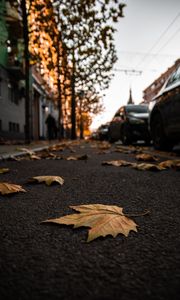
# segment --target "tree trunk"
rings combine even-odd
[[[25,143],[29,144],[30,142],[30,89],[29,87],[30,85],[29,80],[30,82],[29,71],[30,67],[29,56],[29,39],[28,26],[28,22],[26,6],[26,0],[21,0],[22,17],[23,21],[23,29],[24,47],[25,67],[25,91],[26,89],[25,96]]]
[[[58,79],[57,78],[58,87],[58,114],[59,112],[58,121],[58,136],[59,140],[62,138],[63,132],[62,114],[62,105],[61,88],[60,71],[60,43],[59,32],[58,34],[58,43],[57,47],[58,51],[57,56],[57,71],[58,75],[57,73]]]
[[[72,64],[73,62],[72,69],[71,86],[71,98],[72,96],[71,101],[71,139],[76,139],[76,107],[75,90],[75,62],[74,47],[73,50],[73,55]]]

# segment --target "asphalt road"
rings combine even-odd
[[[127,167],[101,166],[102,160],[123,159],[130,161],[135,161],[135,155],[116,152],[111,150],[104,154],[97,148],[85,143],[80,146],[74,145],[75,154],[68,149],[60,153],[65,156],[81,154],[89,154],[88,160],[69,161],[65,160],[44,160],[0,161],[0,167],[10,168],[10,173],[0,174],[0,182],[8,182],[22,185],[28,192],[7,196],[0,195],[0,299],[36,300],[57,299],[73,300],[77,299],[94,300],[101,299],[108,300],[112,299],[133,300],[178,300],[180,296],[180,179],[180,172],[171,169],[159,172],[145,171],[140,171]],[[101,237],[87,244],[87,228],[74,229],[70,226],[49,224],[40,224],[44,220],[65,215],[73,212],[69,205],[88,204],[99,203],[123,207],[125,213],[141,213],[147,209],[151,210],[149,215],[132,218],[139,225],[137,233],[131,231],[128,237],[119,234],[115,239],[111,236]],[[44,184],[33,184],[26,182],[31,176],[50,175],[62,176],[65,181],[63,186],[53,185],[49,187]]]

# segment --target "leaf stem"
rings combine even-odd
[[[150,214],[150,210],[145,210],[144,212],[135,214],[124,214],[124,216],[129,217],[136,217],[143,216],[149,214]]]

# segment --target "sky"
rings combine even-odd
[[[105,123],[110,121],[119,107],[126,104],[129,98],[129,90],[132,89],[132,97],[136,105],[143,100],[143,90],[147,87],[173,64],[180,56],[180,0],[122,0],[121,2],[127,5],[124,9],[124,18],[120,19],[116,27],[117,31],[115,35],[115,43],[117,52],[118,60],[114,67],[114,77],[110,84],[109,88],[103,93],[107,94],[103,97],[104,112],[95,117],[91,126],[92,130]]]

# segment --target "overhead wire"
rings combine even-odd
[[[141,75],[143,71],[138,69],[137,69],[144,61],[149,55],[153,56],[153,60],[160,52],[176,35],[180,30],[180,28],[176,31],[156,53],[152,54],[151,52],[159,43],[171,27],[179,17],[180,16],[180,12],[179,12],[167,27],[161,34],[159,37],[153,45],[149,50],[148,52],[144,54],[144,55],[140,61],[136,66],[134,69],[128,69],[124,68],[120,69],[114,69],[114,71],[121,72],[123,72],[128,75]],[[132,53],[139,54],[143,54],[139,52],[132,52],[124,51],[120,51],[120,52],[128,54],[134,54]],[[173,57],[173,55],[169,55],[163,54],[163,56],[169,56]],[[157,70],[150,70],[154,72]]]
[[[151,54],[151,52],[159,43],[164,36],[175,22],[179,17],[180,15],[180,11],[168,26],[162,33],[153,45],[149,50],[143,57],[139,63],[137,64],[135,68],[139,67],[139,65],[141,65],[144,61],[146,58],[147,57]]]
[[[154,55],[155,56],[157,56],[161,50],[165,48],[165,47],[178,33],[179,31],[180,33],[180,27],[176,30],[175,34],[174,32],[173,34],[166,42]]]

